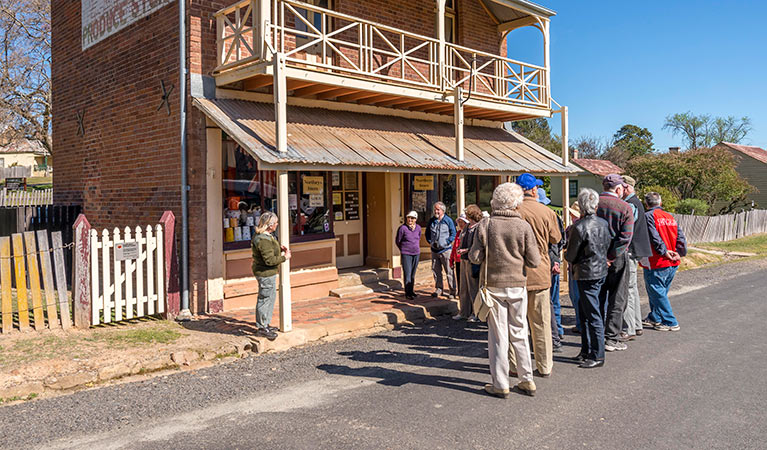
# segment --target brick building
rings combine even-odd
[[[409,209],[418,210],[420,223],[427,221],[432,202],[444,200],[453,216],[467,204],[476,203],[487,210],[493,186],[525,171],[547,176],[567,177],[578,169],[502,126],[504,122],[553,115],[549,69],[549,24],[554,12],[525,0],[311,0],[308,4],[291,0],[187,1],[188,138],[190,310],[195,313],[255,305],[257,285],[250,273],[249,237],[261,211],[274,210],[281,216],[280,241],[289,243],[295,257],[283,267],[280,301],[288,329],[290,302],[324,296],[338,286],[339,270],[373,266],[399,275],[399,254],[393,243],[393,233]],[[156,221],[167,208],[180,215],[178,3],[170,0],[52,1],[53,150],[57,165],[54,188],[56,204],[80,204],[94,227],[117,226]],[[544,65],[525,64],[506,54],[506,34],[525,25],[541,30]]]

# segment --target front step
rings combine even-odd
[[[357,296],[373,294],[374,290],[370,288],[363,285],[358,285],[356,286],[350,286],[342,287],[330,290],[330,296],[341,298],[353,297]]]

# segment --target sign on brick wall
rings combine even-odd
[[[105,39],[153,12],[174,1],[175,0],[82,0],[82,50],[86,49]]]

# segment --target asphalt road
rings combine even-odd
[[[486,330],[480,326],[469,328],[449,320],[410,327],[357,339],[251,358],[198,371],[179,373],[140,382],[83,391],[70,395],[0,408],[0,447],[11,449],[29,448],[138,449],[318,448],[351,449],[380,448],[607,448],[611,449],[658,448],[767,448],[767,361],[760,333],[767,310],[767,262],[749,262],[679,273],[671,300],[683,331],[677,333],[648,331],[624,352],[608,353],[605,368],[587,371],[578,368],[567,359],[578,353],[578,337],[567,335],[565,352],[557,355],[553,375],[550,379],[536,379],[538,394],[533,399],[514,393],[507,401],[487,396],[480,389],[489,379],[486,355]]]

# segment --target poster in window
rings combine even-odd
[[[334,206],[338,205],[342,205],[343,201],[341,192],[334,192],[333,195],[333,204]]]
[[[418,191],[429,191],[434,190],[434,176],[413,176],[413,190]]]
[[[340,188],[341,184],[340,179],[340,172],[334,171],[336,172],[331,172],[332,187],[336,188]]]
[[[412,206],[413,210],[418,211],[426,211],[427,199],[427,194],[424,190],[420,192],[412,192]]]
[[[304,176],[302,177],[303,195],[324,194],[324,176]]]
[[[335,211],[334,216],[334,220],[337,221],[343,221],[344,219],[344,215],[343,211]]]
[[[343,176],[344,186],[344,190],[358,190],[358,177],[356,172],[344,172]]]
[[[297,210],[297,195],[295,194],[290,194],[288,195],[289,205],[289,209],[292,210]]]
[[[310,194],[309,199],[309,206],[312,207],[324,207],[324,196],[320,194]]]
[[[346,220],[359,220],[360,209],[359,194],[358,192],[345,192],[344,205]]]

